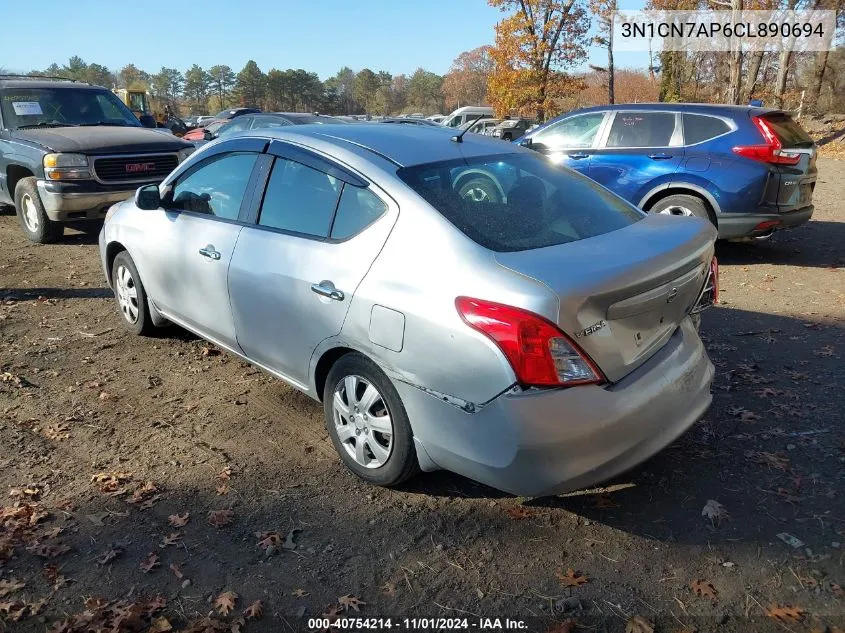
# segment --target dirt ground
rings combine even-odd
[[[237,593],[225,630],[306,631],[309,617],[345,610],[347,616],[390,618],[402,628],[416,628],[402,618],[468,618],[468,628],[479,628],[479,616],[523,619],[528,628],[580,631],[665,631],[833,631],[845,626],[845,281],[845,161],[822,160],[812,223],[759,245],[720,244],[722,303],[704,315],[702,331],[717,369],[713,407],[689,433],[646,464],[601,489],[556,498],[518,499],[447,473],[423,474],[399,491],[365,486],[342,467],[324,430],[321,406],[278,381],[176,328],[153,340],[126,334],[99,265],[95,236],[69,232],[62,244],[43,246],[26,242],[12,214],[0,217],[0,495],[0,631],[129,630],[222,630],[223,624],[198,619],[226,608]],[[263,617],[239,618],[256,599],[263,603]],[[778,537],[784,533],[800,540],[795,548]],[[705,505],[726,517],[703,517]]]

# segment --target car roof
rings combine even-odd
[[[385,125],[381,123],[362,123],[357,125],[337,124],[293,126],[243,132],[236,136],[256,136],[290,141],[308,145],[310,139],[321,141],[361,155],[363,150],[385,159],[400,167],[410,166],[433,162],[522,151],[518,146],[480,135],[464,135],[460,143],[450,140],[457,133],[454,129],[420,125]]]
[[[560,116],[566,116],[572,114],[599,111],[617,110],[634,111],[642,110],[657,111],[679,111],[729,115],[745,114],[750,115],[757,115],[781,111],[777,109],[744,105],[722,104],[688,103],[664,103],[629,103],[602,105],[576,109]]]
[[[108,89],[101,86],[93,85],[82,82],[44,79],[4,79],[0,77],[0,88],[12,88],[16,89],[21,88],[34,88],[38,89],[49,88],[68,88],[94,90],[100,91]]]

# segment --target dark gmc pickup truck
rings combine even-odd
[[[145,128],[116,95],[104,88],[73,81],[38,78],[16,78],[0,75],[0,204],[14,204],[24,232],[33,241],[43,243],[54,242],[62,236],[66,224],[95,224],[103,219],[110,205],[131,197],[139,186],[160,182],[193,151],[194,146],[173,136],[168,132]]]

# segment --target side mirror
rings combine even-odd
[[[530,148],[532,147],[533,143],[532,138],[528,137],[524,137],[519,141],[519,145],[523,147]]]
[[[158,185],[146,185],[137,189],[134,201],[137,208],[144,210],[155,210],[161,207],[161,199]]]
[[[139,116],[139,120],[143,127],[150,128],[156,128],[157,124],[155,118],[150,115],[147,114]]]
[[[207,130],[204,130],[203,135],[203,139],[207,141],[212,141],[215,137],[213,133]]]

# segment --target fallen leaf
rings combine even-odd
[[[625,633],[654,633],[654,624],[643,616],[638,614],[630,617],[626,622]]]
[[[706,503],[702,510],[701,515],[709,519],[713,522],[718,524],[723,520],[729,520],[730,516],[725,508],[722,504],[715,500],[710,499]]]
[[[13,578],[8,580],[4,579],[0,580],[0,598],[4,597],[26,586],[26,584],[17,580]]]
[[[263,611],[263,604],[261,600],[257,600],[251,604],[244,610],[243,615],[246,620],[251,620],[260,619],[262,615]]]
[[[274,531],[270,531],[266,532],[257,532],[256,535],[259,539],[257,546],[265,551],[272,547],[277,549],[282,545],[283,541],[282,535]]]
[[[164,537],[162,541],[159,545],[160,548],[165,548],[169,546],[176,545],[182,540],[182,534],[178,532],[174,532]]]
[[[219,485],[216,488],[216,494],[219,496],[227,495],[229,491],[229,489],[228,484],[224,483]]]
[[[226,616],[233,610],[239,595],[234,592],[229,591],[220,594],[214,602],[214,607],[221,615]]]
[[[293,591],[291,595],[297,598],[302,598],[306,597],[311,594],[303,589],[299,588],[294,591]]]
[[[712,600],[717,600],[718,592],[715,587],[711,582],[703,580],[696,580],[691,581],[690,586],[694,593],[703,597],[708,597]]]
[[[585,576],[578,573],[572,569],[568,569],[565,575],[559,571],[555,574],[563,586],[570,587],[576,587],[588,583],[589,579]]]
[[[360,610],[360,606],[366,605],[367,603],[362,601],[357,597],[350,594],[346,595],[338,598],[338,603],[343,609],[345,612],[351,608],[356,612]]]
[[[44,597],[33,603],[29,603],[26,605],[29,611],[29,616],[35,616],[39,614],[44,608],[48,602],[48,598]]]
[[[833,594],[838,597],[845,597],[845,591],[842,586],[836,583],[830,583],[830,589]]]
[[[173,630],[173,628],[169,621],[166,617],[162,616],[154,620],[153,621],[150,626],[147,630],[147,633],[167,633]]]
[[[784,606],[777,604],[772,604],[766,611],[766,616],[783,622],[790,621],[795,622],[801,620],[805,614],[805,610],[800,607]]]
[[[97,565],[105,565],[117,558],[123,553],[123,549],[119,547],[115,547],[107,550],[96,559]]]
[[[182,514],[178,514],[170,515],[168,519],[171,526],[178,528],[184,527],[188,523],[190,515],[189,512],[185,512]]]
[[[144,560],[140,563],[139,567],[142,573],[148,573],[160,566],[158,554],[154,552],[150,552]]]
[[[788,470],[789,459],[786,455],[767,452],[755,451],[750,451],[744,454],[754,462],[760,464],[779,470],[784,471]]]
[[[222,481],[229,481],[234,472],[231,466],[227,466],[219,473],[216,478]]]
[[[30,552],[37,556],[45,558],[54,558],[62,555],[70,551],[71,548],[63,544],[57,542],[51,545],[45,544],[38,544],[25,548]]]
[[[395,596],[396,592],[396,585],[390,582],[386,582],[385,584],[381,586],[381,594],[391,597]]]
[[[234,512],[230,509],[224,509],[222,510],[210,511],[208,514],[208,523],[215,527],[220,528],[225,526],[231,524],[234,518]]]
[[[511,519],[518,520],[528,518],[534,515],[536,513],[532,509],[521,506],[517,506],[506,509],[506,513]]]

